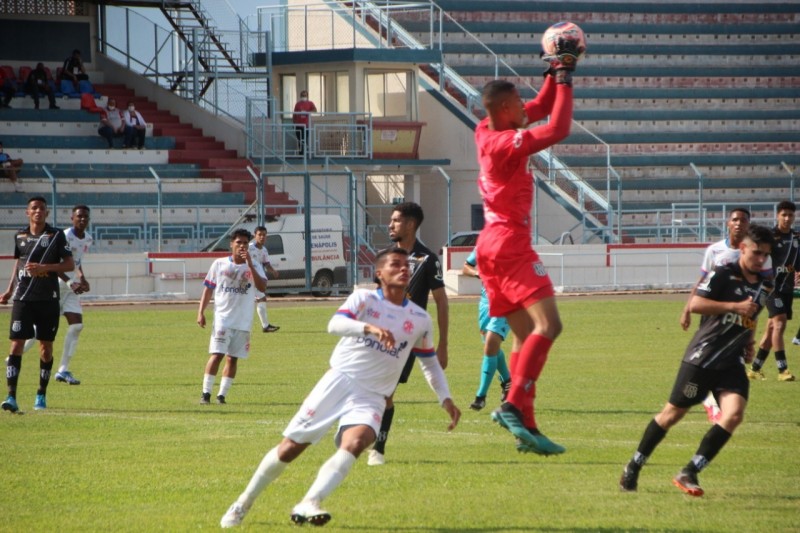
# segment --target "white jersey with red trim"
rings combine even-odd
[[[740,256],[739,248],[732,248],[727,238],[716,242],[708,246],[705,251],[701,268],[704,275],[714,270],[717,266],[721,266],[737,262]],[[772,262],[771,257],[768,257],[762,268],[761,275],[765,277],[771,276],[772,272]]]
[[[400,306],[394,304],[385,299],[381,290],[356,289],[338,310],[337,314],[356,320],[368,323],[391,331],[395,339],[395,346],[390,350],[373,335],[343,336],[335,348],[330,359],[330,364],[332,368],[346,375],[365,389],[388,396],[394,392],[404,366],[410,354],[420,357],[434,357],[435,352],[431,317],[426,311],[408,299]]]
[[[268,251],[265,245],[260,248],[256,245],[255,241],[251,241],[249,245],[248,250],[252,260],[255,263],[257,263],[263,267],[265,265],[270,263],[270,259]]]
[[[250,332],[252,326],[254,309],[253,302],[254,294],[256,290],[250,269],[246,263],[236,264],[229,255],[228,257],[214,260],[204,281],[204,285],[214,291],[214,330],[229,329],[235,329]],[[262,268],[260,264],[253,262],[254,268],[257,273],[266,279]]]
[[[93,244],[93,238],[88,232],[84,232],[83,239],[77,236],[73,227],[70,227],[64,231],[67,242],[71,250],[75,267],[73,271],[65,273],[72,281],[80,275],[78,270],[82,265],[82,258]]]

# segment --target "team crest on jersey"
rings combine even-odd
[[[513,145],[516,150],[522,146],[523,138],[523,134],[524,130],[520,129],[518,129],[513,139]]]
[[[16,320],[18,321],[13,321],[11,328],[12,331],[16,333],[21,331],[22,327],[21,325],[21,321]]]
[[[698,393],[698,388],[697,384],[689,382],[684,386],[683,393],[686,398],[695,398]]]
[[[49,236],[47,235],[42,235],[38,241],[40,246],[46,249],[49,245]]]
[[[413,332],[414,328],[413,322],[409,320],[406,320],[403,325],[403,329],[405,333],[410,334]]]

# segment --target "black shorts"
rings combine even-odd
[[[14,301],[12,308],[9,340],[24,340],[35,337],[41,341],[53,341],[57,334],[60,316],[60,306],[58,300],[28,302],[24,301]]]
[[[779,315],[784,314],[787,316],[787,320],[791,320],[792,316],[793,293],[784,294],[774,293],[767,299],[767,309],[769,318]]]
[[[737,365],[721,369],[705,369],[682,361],[670,398],[669,402],[677,407],[686,408],[699,404],[705,399],[709,391],[714,394],[716,400],[722,391],[738,393],[747,401],[749,394],[749,384],[744,365]]]
[[[408,358],[403,369],[398,383],[402,383],[403,384],[407,383],[414,365],[416,359],[415,355],[411,354]]]

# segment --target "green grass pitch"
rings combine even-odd
[[[800,383],[777,383],[773,356],[764,367],[769,380],[753,383],[745,421],[723,451],[699,477],[707,495],[700,499],[685,496],[670,484],[672,476],[690,459],[708,426],[702,407],[696,408],[667,436],[642,472],[638,494],[619,492],[618,477],[652,415],[665,403],[689,335],[677,325],[683,297],[561,297],[559,304],[565,328],[550,354],[538,387],[537,414],[543,432],[569,449],[563,456],[546,458],[515,452],[512,436],[491,422],[489,414],[499,401],[499,387],[493,386],[487,408],[478,413],[468,410],[477,385],[482,353],[474,300],[451,301],[448,379],[456,402],[464,413],[458,429],[447,434],[447,419],[418,369],[396,395],[397,409],[384,467],[368,467],[362,456],[342,485],[323,504],[333,517],[327,531],[471,532],[762,531],[800,531]],[[46,412],[32,410],[38,375],[36,352],[25,354],[17,397],[25,416],[0,413],[1,468],[0,531],[210,531],[218,529],[219,519],[243,488],[266,451],[279,441],[284,426],[325,369],[335,339],[324,328],[339,302],[292,305],[277,298],[270,301],[270,320],[282,327],[277,334],[254,333],[250,359],[242,363],[226,405],[198,405],[210,331],[197,327],[195,306],[85,307],[85,326],[71,370],[84,382],[79,387],[51,382]],[[311,484],[321,463],[334,451],[331,435],[294,462],[262,495],[245,520],[244,530],[292,531],[289,513]],[[787,345],[790,370],[800,372],[800,347]],[[1,327],[8,328],[8,306],[0,314]],[[56,365],[61,353],[62,331],[55,347]],[[798,325],[791,321],[787,340]]]

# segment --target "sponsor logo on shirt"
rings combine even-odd
[[[356,340],[356,344],[363,344],[367,347],[395,358],[399,358],[399,354],[407,345],[407,341],[403,341],[400,345],[391,349],[387,348],[384,344],[373,338],[360,336]]]

